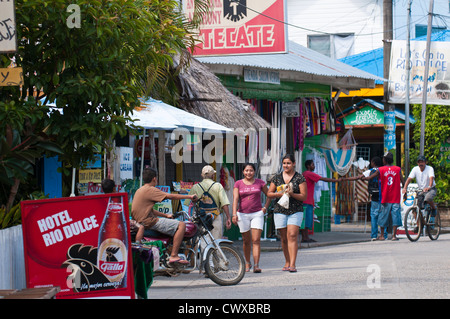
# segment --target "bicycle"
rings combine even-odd
[[[414,196],[413,206],[406,211],[404,218],[404,226],[406,235],[409,240],[413,242],[417,241],[420,237],[423,231],[423,229],[426,225],[426,233],[431,240],[437,240],[440,234],[441,228],[441,221],[439,212],[437,211],[435,216],[432,216],[431,206],[426,202],[424,201],[425,193],[420,188],[409,188],[407,193]]]

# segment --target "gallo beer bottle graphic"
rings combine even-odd
[[[122,197],[118,196],[109,198],[109,200],[106,212],[99,233],[98,250],[97,263],[98,267],[109,280],[113,283],[115,288],[121,288],[126,287],[127,257],[128,257],[127,248],[127,236],[126,223],[122,201]]]

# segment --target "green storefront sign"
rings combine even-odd
[[[384,113],[379,110],[369,106],[366,106],[361,109],[354,112],[344,117],[344,124],[347,126],[361,126],[380,125],[380,126],[384,125]],[[405,123],[397,118],[396,117],[395,122],[398,123]]]

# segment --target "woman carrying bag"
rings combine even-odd
[[[285,258],[285,264],[282,271],[297,272],[296,265],[296,261],[298,249],[298,243],[299,229],[302,224],[303,218],[303,202],[307,197],[307,189],[306,180],[303,175],[295,171],[295,159],[293,155],[288,154],[283,157],[282,162],[283,171],[273,177],[267,195],[270,199],[278,199],[274,206],[274,217],[275,227],[280,233],[282,248]],[[286,206],[280,205],[281,199],[285,194],[289,197]],[[281,189],[283,191],[277,191],[277,188]]]

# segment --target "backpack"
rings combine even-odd
[[[200,213],[204,214],[209,215],[214,219],[220,214],[220,210],[214,199],[210,193],[209,194],[210,189],[218,182],[214,182],[208,189],[206,192],[199,182],[199,184],[198,184],[203,191],[203,193],[199,200],[199,209]]]
[[[368,191],[369,193],[372,197],[372,201],[378,201],[379,199],[379,181],[378,177],[377,177],[370,180],[369,179],[368,186]],[[371,171],[370,175],[372,175],[378,170],[376,169],[371,169]]]

